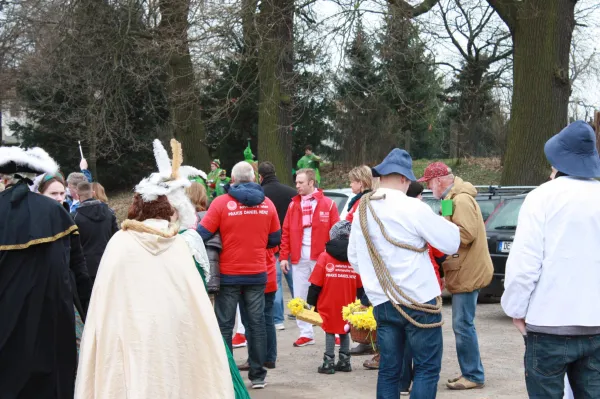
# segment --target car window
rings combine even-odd
[[[496,208],[500,203],[500,199],[486,199],[484,200],[479,200],[477,201],[480,207],[484,222],[489,218]]]
[[[434,212],[434,213],[439,214],[441,210],[441,201],[432,197],[424,197],[423,200],[427,205],[431,207]]]
[[[485,199],[477,200],[480,207],[484,222],[486,221],[500,202],[500,199]],[[440,200],[436,199],[432,197],[424,198],[423,197],[423,201],[429,205],[436,214],[440,214],[441,204]]]
[[[519,212],[525,198],[519,198],[517,199],[512,199],[506,200],[499,205],[497,209],[489,218],[486,224],[486,230],[511,230],[516,229]]]
[[[335,202],[339,213],[341,214],[348,201],[349,197],[343,194],[335,193],[331,193],[325,192],[326,196],[331,199]]]

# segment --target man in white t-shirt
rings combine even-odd
[[[380,178],[380,187],[377,191],[362,198],[358,213],[354,218],[348,251],[349,261],[360,275],[367,295],[374,308],[374,313],[377,323],[377,341],[380,352],[380,360],[377,387],[377,399],[399,398],[400,394],[400,377],[404,352],[404,343],[407,338],[412,350],[415,369],[412,396],[426,399],[435,399],[440,373],[443,347],[441,323],[441,291],[427,251],[427,243],[447,254],[457,253],[460,242],[459,230],[457,226],[437,215],[424,202],[406,195],[410,182],[416,180],[412,170],[411,156],[404,150],[394,149],[381,164],[373,168],[373,175]],[[400,291],[412,299],[410,309]],[[363,225],[363,211],[366,217]]]

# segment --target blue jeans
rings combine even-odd
[[[529,332],[525,338],[526,345],[525,360],[525,377],[528,394],[530,399],[562,399],[564,392],[564,376],[566,371],[575,398],[600,398],[600,335],[584,336],[563,336],[534,333]]]
[[[290,269],[287,274],[283,274],[281,269],[279,260],[279,256],[277,255],[276,269],[277,271],[277,284],[278,288],[274,299],[273,316],[275,324],[280,324],[284,322],[284,308],[283,293],[282,276],[284,275],[286,280],[291,293],[292,298],[294,297],[293,290],[292,270]]]
[[[480,355],[477,333],[474,323],[479,290],[468,293],[460,293],[452,295],[452,325],[455,336],[457,356],[462,376],[472,382],[482,384],[485,382],[484,371]]]
[[[258,284],[256,285],[221,285],[219,293],[216,295],[214,308],[218,323],[223,337],[231,352],[232,350],[232,334],[235,323],[237,305],[240,304],[240,311],[245,311],[247,316],[245,327],[248,338],[247,338],[250,363],[249,378],[252,381],[264,381],[267,371],[263,366],[266,355],[267,340],[266,336],[264,311],[265,305],[265,284]]]
[[[443,348],[442,327],[430,328],[419,328],[413,325],[398,312],[389,301],[374,307],[374,315],[378,325],[377,332],[377,342],[379,347],[380,359],[377,387],[377,399],[399,398],[401,390],[400,382],[406,348],[403,342],[408,341],[412,352],[414,363],[414,381],[410,399],[435,399],[442,360]],[[431,314],[402,307],[404,311],[417,322],[427,324],[435,323],[441,321],[441,314]],[[435,304],[435,299],[427,303]]]
[[[414,377],[413,362],[413,356],[409,341],[406,337],[404,344],[404,353],[401,372],[400,377],[400,392],[408,392],[410,388],[412,381]]]
[[[264,293],[265,301],[264,312],[267,343],[266,362],[276,362],[277,358],[277,339],[276,332],[273,320],[273,306],[275,295],[275,291],[270,293]],[[247,323],[247,314],[242,305],[243,299],[240,302],[240,314],[242,322],[245,326]],[[245,335],[247,340],[250,341],[251,332],[247,330]],[[250,363],[250,359],[248,359],[248,363]]]

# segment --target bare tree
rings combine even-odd
[[[441,22],[442,27],[429,20],[427,26],[430,34],[437,39],[449,42],[459,57],[458,62],[444,61],[437,64],[450,67],[455,72],[455,81],[450,89],[459,94],[452,98],[458,109],[458,116],[456,122],[452,127],[449,154],[452,159],[475,154],[477,145],[483,141],[481,136],[487,128],[485,119],[498,108],[494,106],[489,94],[501,84],[501,79],[512,67],[512,46],[511,35],[493,9],[483,0],[441,0],[439,4],[439,8],[431,14]]]

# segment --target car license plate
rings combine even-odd
[[[508,241],[500,241],[498,244],[498,252],[503,253],[509,253],[511,248],[512,242]]]

